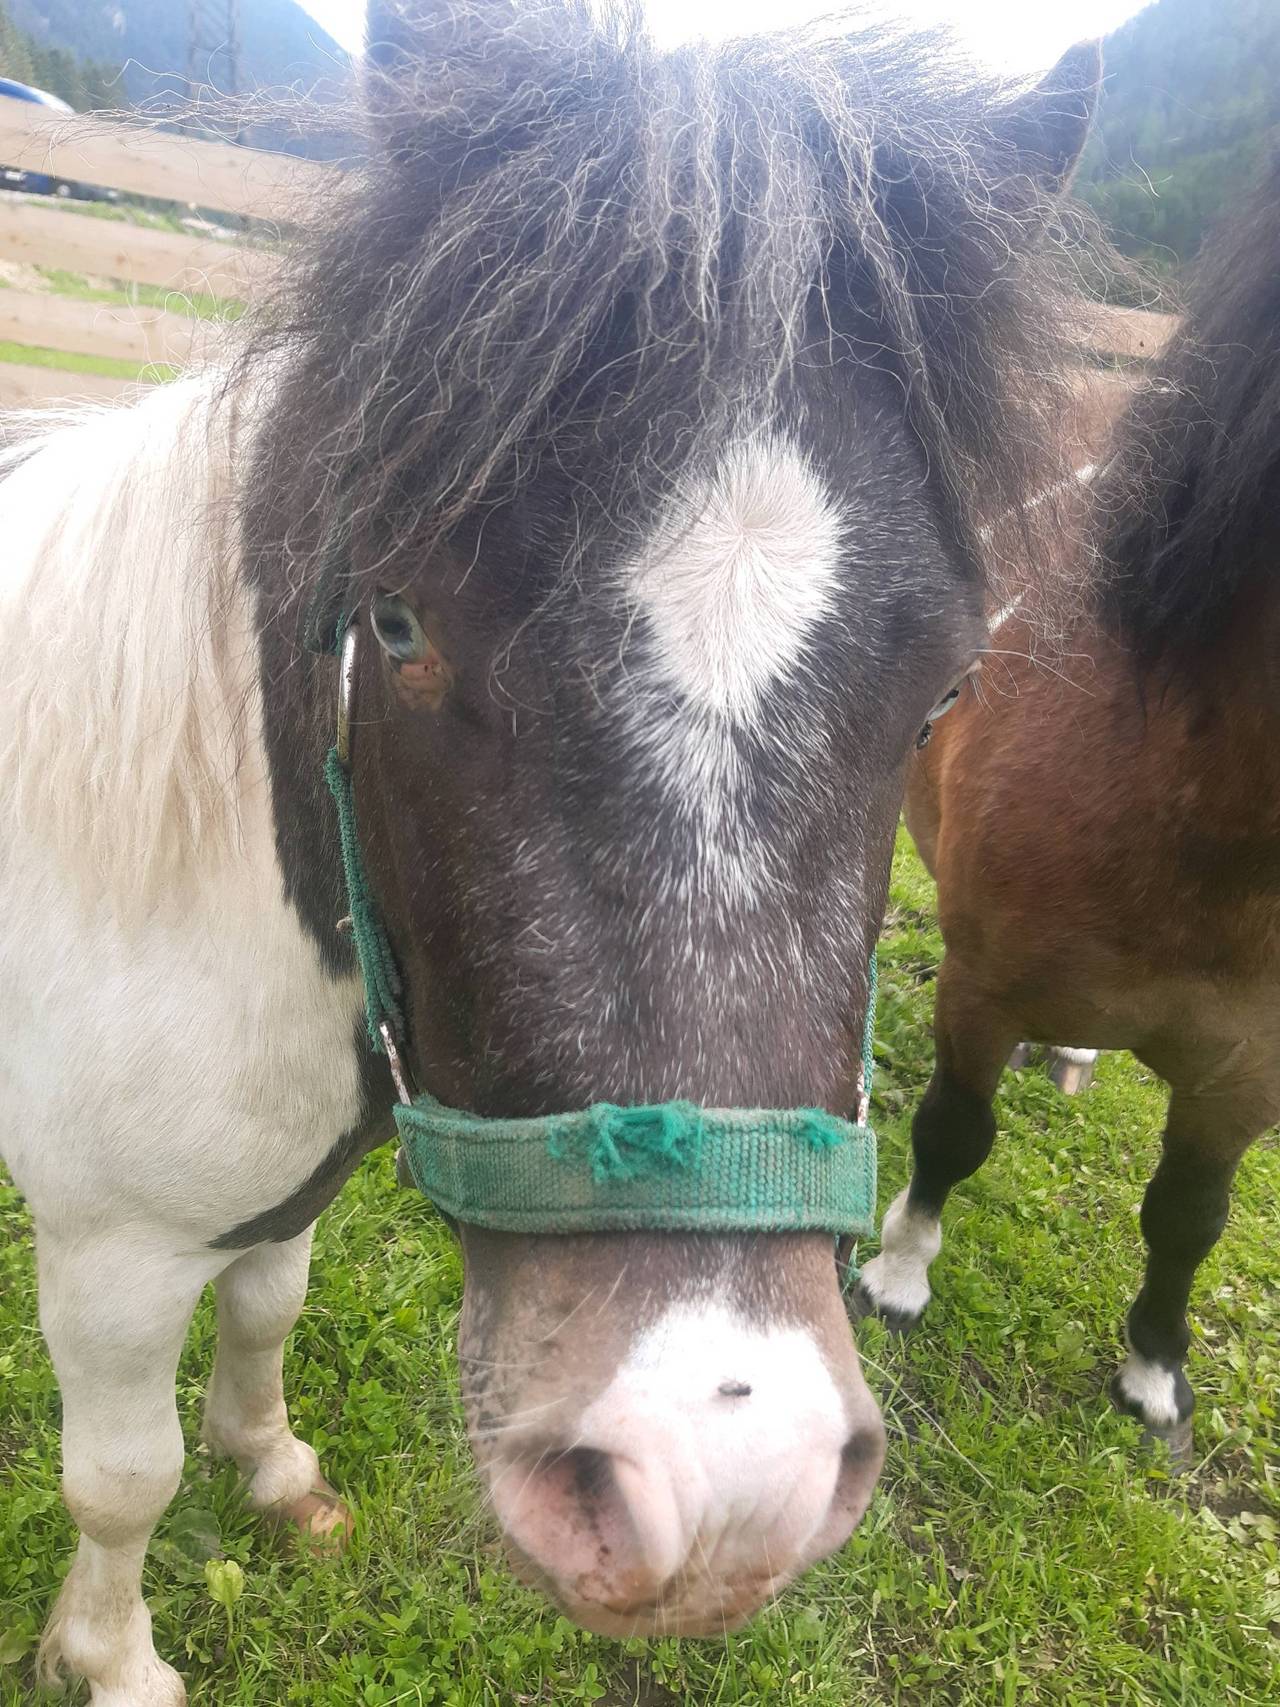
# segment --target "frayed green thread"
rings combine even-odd
[[[685,1100],[665,1104],[630,1106],[600,1104],[592,1106],[571,1128],[567,1122],[558,1122],[547,1141],[547,1153],[557,1161],[576,1162],[584,1152],[596,1184],[644,1179],[667,1171],[696,1170],[700,1163],[706,1110]],[[818,1153],[846,1142],[845,1124],[822,1110],[797,1110],[795,1139]]]
[[[833,1148],[846,1141],[844,1124],[823,1110],[800,1110],[801,1125],[797,1136],[809,1144],[812,1149],[819,1151]]]
[[[697,1169],[701,1155],[704,1115],[702,1109],[686,1101],[659,1105],[621,1106],[609,1104],[594,1105],[588,1112],[586,1154],[592,1177],[597,1184],[645,1179],[664,1172]],[[557,1160],[572,1160],[563,1136],[552,1135],[547,1150]]]

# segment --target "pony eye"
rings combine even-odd
[[[916,739],[917,750],[923,748],[929,741],[935,722],[955,705],[966,682],[977,673],[981,666],[979,659],[970,668],[944,695],[930,712]]]
[[[394,594],[378,594],[372,602],[371,615],[374,632],[381,646],[393,658],[403,662],[417,662],[425,657],[429,649],[429,643],[417,616],[404,598]]]
[[[978,657],[959,679],[955,681],[948,691],[929,714],[928,722],[932,723],[942,716],[955,705],[966,683],[974,678],[982,669],[982,660]]]

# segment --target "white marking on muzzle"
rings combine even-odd
[[[784,1575],[828,1515],[849,1426],[841,1396],[813,1337],[801,1327],[759,1327],[719,1300],[675,1305],[640,1337],[604,1392],[584,1411],[578,1428],[581,1441],[635,1467],[638,1482],[630,1502],[652,1570],[664,1580],[683,1567],[697,1575],[771,1566]]]

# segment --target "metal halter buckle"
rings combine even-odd
[[[870,1102],[870,1095],[865,1082],[865,1071],[860,1067],[857,1077],[857,1085],[855,1107],[855,1125],[861,1128],[868,1125]]]

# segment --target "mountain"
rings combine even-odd
[[[1212,219],[1253,171],[1270,133],[1280,124],[1280,0],[1156,0],[1105,41],[1106,80],[1095,134],[1083,160],[1076,188],[1108,224],[1121,247],[1164,266],[1190,259]]]
[[[124,104],[111,68],[80,57],[60,47],[38,42],[17,27],[6,9],[5,0],[0,0],[0,76],[37,88],[60,98],[77,109],[97,109]]]
[[[188,0],[4,0],[10,18],[38,46],[64,49],[79,60],[110,66],[121,72],[125,97],[134,104],[185,86],[188,57]],[[309,88],[318,81],[336,82],[345,76],[350,60],[332,39],[294,0],[245,0],[239,7],[241,43],[239,80],[241,92],[299,83]],[[198,9],[205,18],[201,75],[204,81],[225,89],[228,66],[216,20],[226,12],[215,0],[201,0]]]

